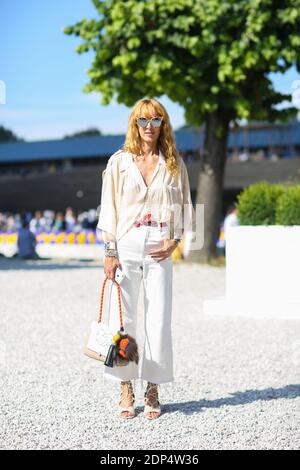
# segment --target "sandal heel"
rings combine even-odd
[[[146,418],[150,420],[158,418],[161,414],[161,410],[160,403],[158,399],[157,384],[153,384],[148,382],[147,388],[145,393],[144,396],[144,413],[143,413]],[[155,417],[151,416],[150,418],[149,413],[155,413]]]
[[[128,382],[121,382],[121,398],[119,402],[119,417],[123,418],[124,419],[130,419],[136,416],[135,409],[134,410],[135,395],[132,389],[132,385],[130,381]],[[128,412],[130,414],[123,415],[124,412]],[[125,402],[124,406],[120,403]],[[131,402],[133,404],[127,404],[128,402],[130,403]]]

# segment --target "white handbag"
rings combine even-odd
[[[109,331],[108,326],[100,322],[93,321],[90,326],[90,330],[84,349],[84,354],[90,357],[100,361],[105,362],[107,354],[109,348],[112,343],[113,334]]]
[[[131,360],[138,364],[139,358],[138,345],[135,338],[125,332],[123,324],[121,298],[121,289],[119,283],[113,280],[113,284],[117,285],[118,293],[119,317],[120,323],[120,327],[118,331],[113,333],[107,325],[102,322],[102,318],[104,291],[106,283],[109,279],[106,277],[102,285],[99,320],[91,323],[90,329],[83,352],[89,357],[103,362],[107,367],[122,366],[126,366]]]
[[[102,322],[103,303],[104,295],[104,291],[106,283],[110,279],[105,278],[102,286],[100,306],[100,313],[98,321],[92,321],[88,334],[86,338],[85,345],[83,351],[84,354],[89,357],[106,363],[108,354],[111,347],[114,343],[113,338],[117,332],[112,332],[108,325]],[[124,329],[123,328],[122,321],[122,313],[120,291],[120,287],[117,282],[114,282],[118,289],[118,295],[120,318],[120,328]],[[112,366],[112,357],[107,365]]]

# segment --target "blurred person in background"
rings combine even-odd
[[[55,218],[53,228],[55,230],[59,230],[63,231],[66,230],[66,226],[64,214],[62,212],[58,212],[55,214]]]
[[[20,229],[22,226],[22,217],[20,213],[16,213],[18,214],[15,214],[14,219],[14,224],[13,229],[16,230]]]
[[[66,209],[65,216],[66,230],[71,231],[73,231],[74,228],[76,223],[76,217],[75,217],[73,209],[71,207],[67,207]]]
[[[96,214],[96,210],[94,209],[90,209],[89,211],[85,211],[79,214],[78,215],[78,221],[80,224],[82,229],[95,229],[97,224]]]
[[[51,210],[44,210],[43,214],[45,219],[45,225],[44,227],[45,231],[50,232],[53,226],[55,217],[55,211]]]
[[[7,223],[6,220],[7,222],[6,214],[5,214],[1,212],[0,213],[0,231],[4,232],[4,230],[5,232],[7,227]]]
[[[226,232],[228,228],[228,227],[235,226],[239,225],[239,222],[237,213],[237,209],[234,204],[231,204],[224,219],[223,228],[224,232],[224,236],[225,246],[226,248]]]
[[[90,229],[96,229],[97,223],[98,222],[97,218],[97,214],[96,209],[90,209],[88,212],[88,220],[90,225]]]
[[[18,229],[20,227],[16,224],[14,215],[10,214],[7,216],[6,223],[6,227],[7,231],[14,231]]]
[[[85,211],[78,214],[78,221],[82,229],[87,229],[89,228],[88,213],[89,212]]]
[[[39,258],[35,250],[36,244],[36,239],[34,233],[30,230],[28,221],[23,220],[21,229],[19,227],[17,245],[18,249],[18,258],[27,259],[32,259]]]
[[[39,231],[44,230],[46,223],[46,221],[42,214],[43,213],[39,210],[35,212],[35,215],[31,220],[29,224],[29,226],[30,230],[34,233],[36,233]]]

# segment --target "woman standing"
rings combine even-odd
[[[126,418],[134,417],[134,395],[131,380],[140,378],[148,382],[144,397],[145,406],[144,415],[149,419],[158,418],[161,413],[158,391],[159,384],[173,381],[173,354],[171,329],[173,268],[172,253],[186,230],[194,229],[195,215],[191,199],[187,169],[176,149],[175,141],[167,111],[160,102],[154,99],[142,99],[136,103],[129,118],[128,127],[124,147],[109,158],[106,168],[102,173],[101,209],[97,226],[105,243],[104,272],[109,279],[114,280],[117,266],[126,274],[121,286],[124,327],[128,334],[136,337],[138,297],[141,281],[144,287],[145,327],[145,340],[141,372],[135,363],[131,362],[126,366],[111,368],[104,366],[104,375],[119,380],[121,385],[121,392],[119,404],[120,416]],[[118,315],[110,316],[110,326],[114,329],[118,329]]]

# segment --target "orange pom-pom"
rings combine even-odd
[[[125,339],[121,339],[119,343],[119,354],[123,357],[125,358],[126,356],[126,349],[129,343],[129,342],[128,338],[123,338]]]
[[[128,338],[123,338],[125,339],[121,339],[120,342],[120,346],[122,349],[126,349],[127,345],[128,347],[129,342]]]
[[[139,360],[138,346],[136,341],[133,337],[126,334],[126,337],[121,338],[119,342],[118,340],[117,347],[117,356],[122,357],[122,361],[126,360],[129,361],[134,361],[137,365]],[[122,364],[117,364],[120,365],[124,365]]]

